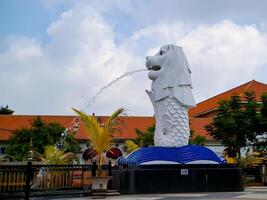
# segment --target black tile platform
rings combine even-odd
[[[118,169],[113,171],[113,176],[112,185],[113,189],[117,189],[122,194],[134,194],[157,193],[167,193],[190,192],[219,192],[242,191],[244,190],[242,179],[242,173],[241,169],[228,165],[152,165],[148,166],[122,166]]]

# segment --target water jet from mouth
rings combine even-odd
[[[99,91],[92,96],[86,106],[84,106],[83,110],[89,106],[91,105],[91,103],[95,102],[95,101],[97,98],[99,96],[107,89],[113,85],[113,84],[122,79],[138,72],[146,71],[149,69],[138,69],[140,70],[129,71],[131,72],[126,72],[113,80],[111,82],[99,89]]]

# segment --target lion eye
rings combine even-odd
[[[160,50],[159,53],[159,55],[164,55],[166,52],[162,50]]]
[[[165,52],[161,50],[159,51],[159,55],[163,55]]]

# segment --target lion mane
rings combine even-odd
[[[173,92],[173,94],[178,101],[184,106],[189,108],[195,106],[195,103],[192,91],[191,71],[188,64],[186,57],[182,48],[178,46],[174,45],[164,45],[157,54],[153,56],[147,57],[146,65],[149,70],[150,68],[149,78],[153,80],[151,89],[154,95],[155,103],[163,99],[168,96]],[[153,66],[157,66],[161,68],[155,71],[151,70]]]

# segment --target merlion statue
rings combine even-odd
[[[184,164],[225,164],[226,161],[217,156],[213,151],[203,146],[197,145],[188,145],[188,142],[190,134],[189,124],[188,109],[195,106],[195,103],[192,92],[191,71],[190,69],[182,48],[174,45],[164,45],[156,55],[147,57],[146,66],[148,68],[149,72],[148,76],[152,81],[151,91],[146,91],[152,102],[154,109],[156,121],[156,128],[154,138],[155,147],[143,147],[136,150],[129,154],[126,158],[122,157],[117,160],[120,165],[133,165]]]
[[[151,91],[146,90],[146,91],[150,98],[154,108],[156,123],[156,128],[154,136],[154,140],[155,146],[170,147],[177,147],[187,145],[189,140],[190,133],[189,124],[188,109],[195,106],[195,101],[192,92],[191,71],[182,48],[175,45],[166,45],[160,48],[158,53],[153,56],[148,56],[146,59],[146,66],[149,71],[148,76],[152,81]]]

